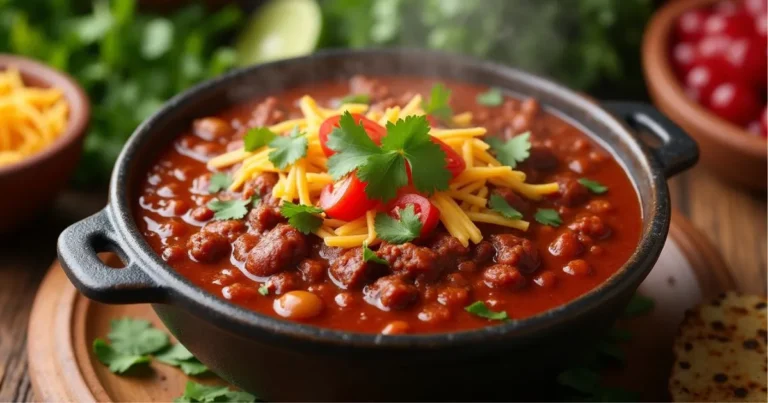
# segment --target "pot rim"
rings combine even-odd
[[[586,97],[552,81],[509,67],[464,56],[416,49],[369,49],[365,50],[332,50],[235,70],[200,84],[176,96],[136,129],[123,149],[113,170],[109,191],[109,203],[106,211],[125,253],[162,287],[166,288],[168,295],[163,302],[182,307],[216,325],[241,334],[285,341],[284,337],[294,341],[341,347],[393,348],[397,349],[417,347],[431,349],[460,346],[485,341],[508,339],[513,336],[523,339],[546,329],[566,325],[624,291],[625,287],[640,283],[650,270],[661,252],[669,228],[670,214],[669,196],[662,165],[622,122]],[[613,131],[623,132],[622,137],[635,139],[634,144],[629,144],[634,155],[642,156],[642,171],[650,177],[651,209],[642,212],[651,222],[643,226],[642,238],[628,261],[603,283],[572,301],[536,315],[504,324],[491,325],[476,329],[449,333],[435,333],[389,336],[332,329],[280,319],[243,308],[199,288],[168,265],[151,249],[134,222],[132,201],[128,199],[128,169],[132,160],[141,156],[140,138],[152,135],[154,123],[172,113],[178,105],[192,102],[201,94],[245,76],[254,75],[266,67],[278,68],[298,63],[309,63],[328,58],[342,58],[354,55],[361,55],[397,58],[409,57],[420,58],[426,56],[442,59],[449,63],[498,73],[531,83],[537,87],[557,91],[561,99],[588,111],[591,118],[601,121]],[[629,176],[637,189],[639,181]]]

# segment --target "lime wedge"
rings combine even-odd
[[[236,46],[238,57],[238,65],[243,66],[309,54],[315,49],[321,32],[322,20],[321,11],[315,0],[272,0],[256,11],[237,39]]]

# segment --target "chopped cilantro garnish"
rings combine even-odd
[[[181,343],[178,343],[156,355],[155,358],[159,361],[169,365],[179,367],[186,375],[199,375],[208,371],[207,367],[194,357],[192,353],[187,350]]]
[[[488,91],[477,95],[476,102],[481,105],[488,106],[500,106],[503,102],[503,95],[500,89],[494,87],[489,89]]]
[[[428,101],[422,106],[426,114],[435,116],[443,120],[450,119],[453,114],[453,110],[449,105],[449,100],[452,92],[441,83],[437,83],[432,87]]]
[[[284,169],[301,158],[305,157],[307,153],[308,143],[307,139],[302,132],[300,132],[297,125],[288,136],[276,136],[268,145],[274,149],[268,155],[269,160],[279,169]]]
[[[559,214],[556,210],[552,209],[538,209],[534,217],[536,221],[542,224],[557,227],[562,224],[562,220]]]
[[[283,217],[287,218],[289,224],[304,234],[309,234],[316,230],[322,225],[323,219],[316,214],[323,213],[323,209],[318,207],[296,204],[286,201],[281,205],[280,212]]]
[[[491,195],[489,201],[489,205],[491,209],[497,212],[506,218],[510,219],[514,219],[518,220],[523,218],[523,215],[509,204],[503,197],[495,193]]]
[[[223,200],[215,199],[210,201],[206,206],[214,212],[214,219],[217,220],[242,219],[248,212],[248,206],[252,204],[252,199],[244,200]]]
[[[219,192],[226,189],[231,185],[232,179],[225,173],[216,173],[211,176],[208,191],[212,194]]]
[[[370,96],[367,94],[349,94],[341,99],[340,101],[342,105],[345,104],[353,103],[366,104],[370,103]]]
[[[506,142],[496,137],[490,137],[486,139],[486,141],[494,151],[498,160],[503,164],[515,168],[519,162],[523,162],[529,157],[531,145],[530,140],[530,132],[526,132],[515,136]]]
[[[137,354],[127,354],[116,351],[113,347],[106,343],[103,339],[98,338],[93,341],[93,352],[101,363],[108,366],[113,373],[123,374],[135,366],[149,363],[151,358],[147,355]]]
[[[474,315],[491,320],[495,320],[504,321],[509,319],[506,311],[493,311],[482,301],[477,301],[465,307],[466,311]]]
[[[426,193],[447,189],[452,174],[445,167],[445,154],[439,146],[431,140],[429,124],[424,116],[410,116],[387,125],[387,135],[383,138],[381,147],[377,146],[368,136],[362,126],[355,123],[350,113],[345,113],[340,120],[340,126],[330,134],[327,146],[337,152],[328,159],[329,173],[337,180],[356,169],[358,178],[367,183],[365,193],[372,199],[387,201],[395,197],[399,188],[408,184],[408,177],[406,169],[406,162],[410,167],[413,184],[418,191]]]
[[[184,392],[182,396],[174,400],[175,403],[181,403],[198,402],[202,403],[217,402],[255,402],[260,400],[257,397],[246,392],[230,390],[227,386],[209,385],[202,384],[191,381],[187,381]]]
[[[624,311],[624,316],[629,317],[640,316],[648,313],[652,311],[655,304],[653,300],[647,297],[637,294],[635,294],[630,301]]]
[[[399,211],[399,220],[383,213],[377,213],[374,223],[376,232],[379,238],[387,242],[394,244],[400,244],[412,241],[419,236],[423,225],[419,218],[415,213],[414,205],[410,204]]]
[[[247,151],[254,151],[262,147],[267,145],[279,136],[264,126],[258,128],[252,128],[248,130],[243,139],[244,143],[244,149]]]
[[[366,262],[370,261],[376,263],[389,266],[389,263],[385,260],[376,255],[376,253],[370,249],[365,242],[362,247],[362,251],[363,259]]]
[[[127,318],[124,318],[111,321],[111,330],[108,336],[114,349],[120,353],[142,355],[156,352],[168,346],[169,342],[167,334],[160,330],[152,327],[149,321]]]
[[[608,189],[607,187],[596,181],[591,180],[586,178],[581,178],[577,181],[591,192],[597,194],[601,194],[605,193]]]
[[[269,288],[265,285],[267,284],[261,284],[258,289],[258,293],[263,296],[267,296],[269,293]]]

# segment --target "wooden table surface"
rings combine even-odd
[[[46,270],[55,257],[55,244],[58,233],[70,223],[96,211],[106,203],[105,192],[87,193],[68,191],[59,198],[50,213],[20,231],[0,237],[0,401],[35,401],[27,372],[26,349],[25,345],[28,316],[36,290]],[[747,192],[741,189],[735,189],[719,181],[700,167],[670,181],[673,204],[696,226],[705,233],[725,258],[732,276],[741,291],[766,295],[766,222],[766,195]]]

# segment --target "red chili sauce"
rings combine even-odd
[[[212,172],[205,167],[207,159],[241,146],[243,134],[250,127],[269,125],[300,115],[296,100],[309,93],[323,107],[351,93],[369,93],[373,109],[405,104],[416,91],[427,97],[434,82],[426,79],[356,77],[349,81],[328,82],[293,89],[197,120],[162,153],[143,181],[135,207],[136,221],[149,244],[174,269],[200,287],[221,298],[263,314],[280,317],[273,307],[274,300],[290,290],[304,290],[318,296],[322,306],[303,323],[341,330],[385,334],[447,332],[483,327],[500,323],[468,313],[464,307],[481,300],[494,312],[506,311],[511,319],[525,318],[560,306],[599,286],[626,262],[637,246],[641,232],[641,213],[636,191],[626,173],[613,157],[577,128],[540,108],[535,99],[518,100],[507,97],[502,105],[491,107],[477,105],[476,96],[489,89],[462,83],[444,83],[452,90],[451,105],[455,112],[472,111],[474,126],[486,126],[490,135],[506,138],[531,130],[531,157],[514,169],[525,171],[528,183],[558,182],[560,191],[539,201],[530,201],[505,188],[493,189],[531,223],[527,232],[487,224],[479,225],[485,240],[465,248],[439,224],[430,237],[402,245],[384,245],[371,247],[391,265],[372,268],[361,261],[359,250],[326,247],[320,237],[298,233],[266,207],[256,207],[242,220],[213,221],[213,212],[204,206],[215,197],[207,192]],[[288,261],[278,272],[255,282],[242,263],[260,242],[270,250],[259,252],[277,262]],[[249,197],[256,192],[267,197],[278,178],[263,173],[231,197]],[[533,218],[538,208],[556,209],[563,221],[556,227],[541,224]],[[577,180],[586,177],[608,187],[607,193],[594,194]],[[418,269],[419,275],[409,275],[410,269]]]

